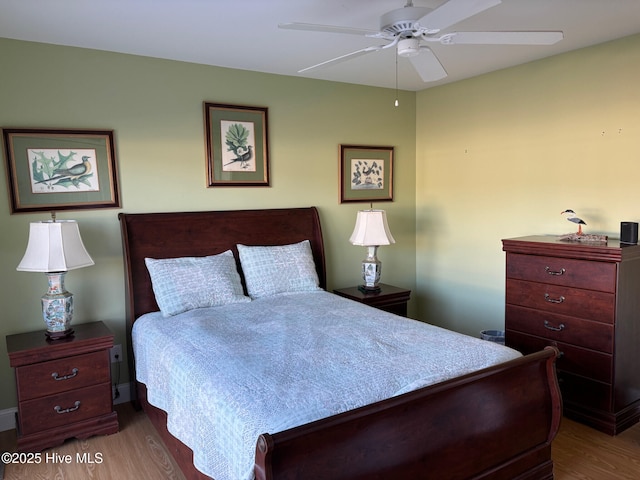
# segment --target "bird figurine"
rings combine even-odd
[[[577,235],[583,235],[582,229],[582,225],[586,225],[586,223],[582,219],[577,217],[574,211],[570,209],[568,209],[560,213],[563,214],[567,214],[567,215],[566,219],[569,221],[578,225],[578,230]]]

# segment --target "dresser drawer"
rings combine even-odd
[[[511,305],[506,305],[506,324],[508,329],[515,330],[545,338],[611,354],[614,350],[614,325],[562,315],[555,315],[542,311]]]
[[[612,411],[612,385],[566,372],[558,371],[558,378],[565,409],[571,408],[570,404],[578,405],[580,409],[589,408],[604,411]]]
[[[110,364],[107,350],[96,351],[96,352],[39,363],[16,368],[16,377],[19,399],[21,401],[76,389],[99,383],[110,382]]]
[[[524,354],[530,354],[541,350],[548,346],[555,346],[561,352],[556,362],[557,370],[584,376],[606,383],[611,383],[613,379],[613,356],[608,354],[556,341],[511,330],[506,330],[506,345],[519,351]]]
[[[616,273],[617,267],[615,263],[600,262],[552,257],[508,253],[506,257],[506,266],[507,278],[531,281],[593,290],[614,293],[616,286]]]
[[[615,294],[587,290],[512,279],[506,279],[506,304],[518,305],[553,313],[573,316],[613,324],[615,316]]]
[[[72,391],[26,401],[20,403],[19,414],[21,435],[27,435],[63,425],[67,425],[72,423],[110,413],[112,409],[110,381],[104,384],[87,387]]]

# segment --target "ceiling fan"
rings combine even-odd
[[[352,34],[385,40],[389,43],[367,47],[311,66],[298,71],[298,73],[339,63],[356,57],[386,49],[396,47],[399,56],[408,58],[424,82],[431,82],[447,77],[447,72],[431,49],[423,43],[437,42],[443,45],[468,44],[539,45],[552,45],[563,39],[563,31],[509,31],[487,32],[459,32],[441,33],[445,29],[481,12],[500,4],[502,0],[449,0],[436,8],[414,7],[412,0],[408,0],[403,8],[395,9],[380,16],[380,31],[355,28],[294,22],[278,24],[278,28],[333,33]]]

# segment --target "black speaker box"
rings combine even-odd
[[[634,245],[638,243],[638,223],[634,222],[621,222],[620,235],[620,240],[621,244]]]

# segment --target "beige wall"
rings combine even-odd
[[[384,264],[384,281],[415,289],[415,93],[400,92],[400,108],[392,107],[396,92],[392,90],[256,73],[102,52],[0,39],[0,52],[3,60],[0,94],[0,126],[114,129],[124,212],[134,212],[318,206],[325,235],[329,289],[354,285],[360,280],[359,269],[365,250],[348,244],[357,210],[369,204],[338,204],[338,144],[393,145],[395,149],[395,202],[374,204],[374,207],[386,209],[396,245],[380,248],[379,255]],[[268,188],[206,188],[202,105],[203,101],[268,107],[272,186]],[[43,329],[39,299],[46,290],[45,274],[15,272],[26,246],[29,222],[47,219],[47,213],[10,215],[5,170],[0,181],[0,269],[2,273],[0,335],[0,384],[7,386],[0,391],[0,410],[16,406],[12,370],[9,366],[4,335]],[[94,319],[104,321],[116,332],[116,342],[124,344],[124,287],[121,243],[116,210],[93,210],[78,212],[61,212],[58,218],[77,219],[86,245],[97,265],[67,274],[67,289],[75,294],[77,324]]]
[[[449,85],[418,92],[417,99],[417,183],[416,187],[418,316],[445,327],[475,335],[483,328],[502,328],[504,321],[504,254],[501,250],[501,239],[532,234],[561,234],[573,231],[573,226],[560,216],[561,211],[571,208],[587,221],[586,231],[618,237],[620,221],[640,221],[640,35],[619,40]]]

